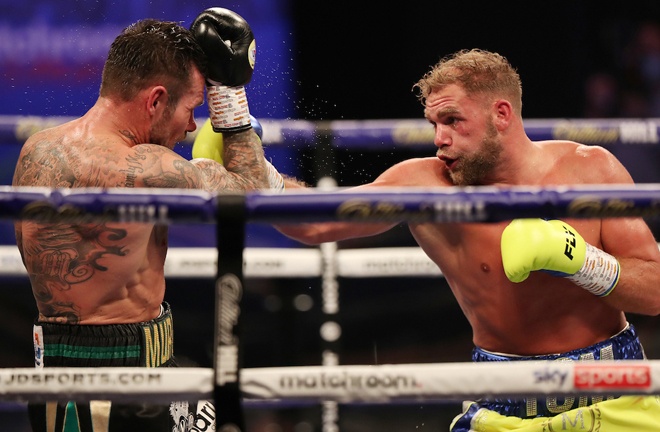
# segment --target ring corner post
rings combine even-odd
[[[216,431],[245,432],[245,425],[240,384],[240,364],[241,360],[240,323],[241,301],[243,297],[243,258],[245,242],[246,212],[246,197],[242,195],[219,195],[217,202],[217,245],[218,253],[215,298],[214,384],[214,401],[216,412]]]

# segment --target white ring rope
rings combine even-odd
[[[380,247],[359,249],[336,249],[336,276],[350,278],[396,277],[442,277],[441,271],[419,247]],[[293,278],[320,277],[323,273],[323,262],[321,250],[316,248],[249,248],[244,249],[244,273],[246,277],[261,278],[270,277]],[[169,248],[165,266],[165,277],[182,278],[207,278],[216,276],[217,266],[217,248],[184,248]],[[27,275],[17,247],[13,246],[0,246],[0,277]]]
[[[317,403],[325,401],[345,403],[439,402],[460,400],[478,397],[512,397],[517,398],[562,395],[660,394],[660,361],[524,361],[515,362],[453,363],[377,365],[277,367],[273,368],[246,368],[241,370],[240,386],[245,403],[282,402]],[[147,399],[156,402],[209,399],[213,392],[213,370],[208,368],[12,368],[0,369],[0,400],[11,401],[77,400],[81,401],[103,399],[131,402]]]
[[[353,278],[433,276],[441,276],[440,269],[417,247],[395,247],[391,248],[342,249],[335,251],[337,263],[337,276]],[[319,248],[248,248],[244,249],[245,277],[274,277],[291,278],[320,277],[323,273],[322,254]],[[169,248],[165,265],[165,273],[167,277],[203,278],[214,277],[217,271],[217,248]],[[16,276],[27,275],[17,247],[13,246],[0,246],[0,276]]]

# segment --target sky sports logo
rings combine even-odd
[[[651,385],[651,377],[650,366],[642,365],[618,365],[614,366],[594,365],[585,365],[575,364],[574,385],[576,389],[648,389]]]

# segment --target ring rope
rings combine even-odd
[[[336,269],[336,277],[353,278],[397,277],[442,277],[442,273],[436,264],[418,247],[379,247],[377,248],[343,249],[334,250]],[[245,266],[244,276],[252,278],[304,278],[321,277],[324,266],[320,250],[315,248],[270,248],[248,247],[244,250]],[[218,249],[202,247],[180,247],[169,249],[165,263],[165,276],[169,278],[213,278],[216,274]],[[15,246],[0,245],[0,277],[23,276],[27,275],[18,250]]]
[[[347,249],[334,250],[328,253],[334,255],[336,270],[335,277],[358,278],[385,277],[428,277],[443,276],[438,268],[419,247],[384,247],[382,248]],[[307,278],[323,276],[324,266],[321,250],[317,248],[269,248],[249,247],[244,250],[245,277],[258,278]],[[217,248],[203,247],[178,247],[169,249],[165,263],[165,276],[171,278],[212,278],[217,274]],[[0,277],[23,276],[27,274],[17,247],[12,245],[0,245]]]
[[[433,130],[425,119],[345,120],[337,120],[329,122],[316,122],[301,120],[285,120],[259,119],[263,127],[263,142],[267,145],[281,145],[291,149],[299,145],[305,146],[315,141],[321,130],[332,137],[331,143],[335,148],[360,149],[382,149],[386,146],[394,146],[406,148],[419,146],[428,147],[433,141]],[[660,119],[651,118],[647,119],[525,119],[525,133],[534,141],[549,140],[572,140],[586,144],[609,145],[660,144]],[[0,117],[0,141],[22,143],[31,135],[46,128],[58,125],[76,118],[65,116],[51,116],[45,117],[33,116],[5,115]],[[192,144],[197,133],[191,133],[186,138],[185,143]],[[208,119],[199,117],[198,124],[202,124]]]
[[[557,218],[654,217],[660,217],[660,183],[625,185],[590,185],[547,187],[513,187],[504,189],[487,186],[478,186],[459,188],[383,188],[370,192],[318,192],[314,189],[289,191],[284,193],[252,192],[244,194],[246,221],[264,223],[294,223],[324,221],[383,222],[486,223],[533,217]],[[196,222],[215,223],[219,207],[229,205],[237,199],[236,195],[215,194],[199,190],[146,188],[140,189],[113,188],[105,189],[86,188],[57,189],[0,186],[0,219],[24,219],[46,222],[66,221],[79,223],[92,222],[143,222],[167,224],[181,222]]]
[[[240,387],[244,403],[282,402],[317,403],[332,401],[343,403],[439,402],[481,397],[504,397],[523,398],[547,395],[627,395],[660,394],[660,361],[548,361],[411,364],[245,368],[241,370]],[[126,402],[144,400],[160,402],[207,399],[213,394],[213,369],[207,368],[42,368],[0,368],[0,401],[76,400],[81,401],[104,399]]]

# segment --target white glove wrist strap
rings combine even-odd
[[[611,293],[619,280],[620,270],[620,265],[617,259],[611,255],[587,243],[585,261],[581,269],[576,273],[568,278],[581,287],[597,296],[604,297]]]
[[[208,107],[211,123],[215,131],[221,131],[244,130],[249,128],[251,123],[249,109],[245,89],[243,86],[235,87],[230,87],[208,83],[207,88]]]

